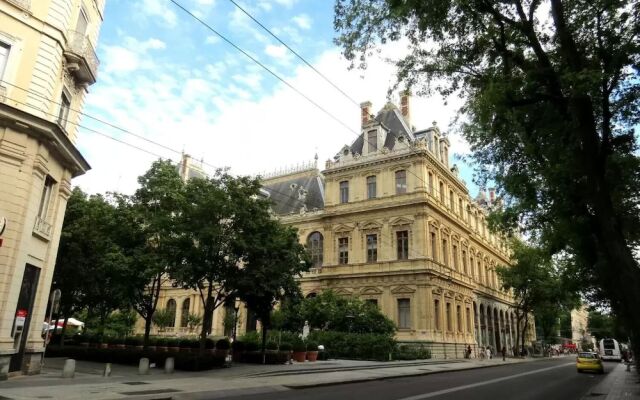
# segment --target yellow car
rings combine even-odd
[[[591,352],[579,352],[576,361],[577,372],[587,371],[591,371],[600,373],[604,372],[603,364],[601,359],[597,353]]]

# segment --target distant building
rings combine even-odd
[[[376,304],[398,327],[397,339],[402,342],[427,344],[435,357],[462,357],[465,346],[491,346],[495,351],[504,346],[510,350],[515,346],[516,326],[513,297],[502,289],[494,267],[509,264],[509,256],[505,241],[488,230],[486,218],[487,210],[500,205],[494,191],[482,192],[476,200],[471,199],[464,183],[458,176],[456,166],[449,166],[449,139],[435,126],[416,131],[410,125],[410,96],[402,95],[400,108],[389,102],[374,118],[371,114],[371,103],[362,103],[362,134],[350,145],[345,145],[332,160],[328,160],[323,171],[318,170],[317,161],[263,176],[263,194],[273,200],[273,211],[282,222],[298,228],[301,242],[307,245],[313,260],[313,269],[299,280],[304,296],[312,296],[330,288],[340,295],[357,297]],[[173,288],[169,283],[162,291],[159,306],[176,310],[176,331],[186,332],[185,312],[202,312],[196,292]],[[224,318],[235,309],[231,306],[214,313],[214,335],[225,334]],[[240,306],[239,333],[256,328],[255,318]],[[528,341],[534,340],[534,322],[530,321]]]
[[[33,374],[40,371],[44,343],[41,335],[67,199],[71,193],[71,179],[85,173],[90,167],[75,146],[78,123],[88,87],[97,80],[98,59],[94,50],[103,18],[104,0],[0,0],[0,231],[6,220],[6,228],[0,236],[0,380],[6,379],[9,373]]]

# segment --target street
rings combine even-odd
[[[260,395],[259,399],[330,399],[334,400],[345,399],[360,399],[419,400],[432,398],[443,399],[542,399],[547,400],[560,399],[565,400],[580,399],[589,393],[589,389],[602,380],[615,364],[605,364],[605,374],[577,373],[573,357],[562,357],[544,361],[462,371],[433,374],[422,376],[339,385],[300,389]],[[257,399],[255,395],[234,397],[234,400]],[[428,369],[436,370],[438,366],[433,366]]]

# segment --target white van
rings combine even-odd
[[[621,347],[618,341],[614,339],[610,338],[604,338],[606,339],[601,339],[599,343],[599,347],[600,353],[602,360],[606,360],[621,361],[622,357]]]

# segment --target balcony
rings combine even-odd
[[[8,0],[8,2],[16,6],[17,7],[22,9],[26,11],[30,11],[31,7],[31,0]]]
[[[96,82],[97,76],[97,70],[99,65],[99,61],[96,53],[88,38],[85,34],[71,30],[67,32],[67,49],[63,52],[67,62],[66,67],[69,72],[74,76],[79,85],[90,85]]]
[[[36,219],[34,226],[33,233],[34,234],[39,237],[46,240],[50,240],[52,229],[52,225],[47,222],[43,219],[38,216]]]

